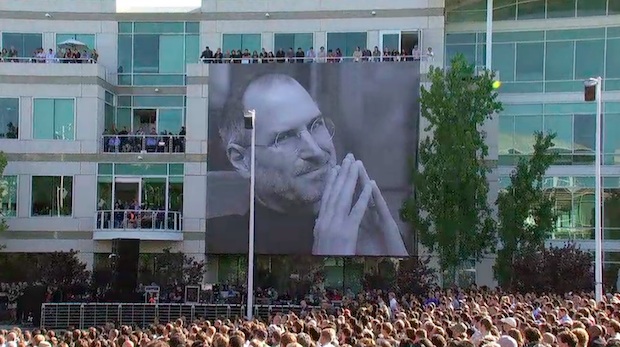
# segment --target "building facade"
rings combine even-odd
[[[424,75],[430,65],[441,65],[460,52],[476,65],[485,65],[485,0],[404,0],[382,1],[373,0],[307,1],[204,0],[200,9],[186,13],[115,13],[115,0],[76,2],[72,0],[39,1],[1,3],[0,7],[0,47],[18,53],[0,63],[0,149],[8,154],[9,164],[4,173],[11,189],[1,203],[11,229],[0,237],[6,252],[41,252],[79,250],[79,257],[92,268],[104,265],[113,245],[111,240],[127,236],[141,239],[141,268],[152,267],[157,254],[169,247],[199,259],[205,259],[206,170],[209,67],[198,60],[203,49],[270,51],[288,47],[340,49],[349,57],[357,46],[395,50],[432,47],[435,56],[420,65]],[[593,249],[594,104],[583,102],[582,81],[588,77],[601,76],[605,79],[604,153],[605,199],[604,211],[606,275],[614,277],[620,264],[620,247],[614,235],[620,232],[620,211],[614,202],[620,188],[619,140],[615,139],[616,123],[620,128],[620,4],[613,0],[496,1],[493,43],[493,69],[498,70],[503,83],[500,94],[506,110],[487,124],[490,158],[498,166],[490,178],[491,190],[496,193],[506,181],[516,159],[531,152],[534,130],[557,131],[557,147],[562,155],[549,171],[545,186],[556,192],[559,215],[553,243],[576,238],[583,247]],[[244,257],[211,257],[208,282],[219,282],[244,277]],[[55,55],[69,39],[88,45],[78,64],[67,63]],[[477,265],[476,280],[479,284],[493,284],[490,258]],[[132,222],[131,203],[144,204],[147,224]],[[349,272],[360,267],[335,259],[329,265],[337,273],[345,264]],[[42,48],[45,52],[32,64],[33,51]],[[268,259],[270,268],[279,260]]]

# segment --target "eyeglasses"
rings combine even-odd
[[[331,140],[335,133],[335,125],[331,119],[324,117],[317,117],[307,125],[305,129],[295,129],[283,132],[277,134],[272,145],[274,148],[293,148],[300,149],[302,142],[302,134],[307,131],[315,140]]]

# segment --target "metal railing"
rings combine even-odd
[[[0,62],[13,63],[97,63],[97,61],[92,58],[70,58],[48,57],[10,57],[6,56],[4,57],[0,57]]]
[[[330,63],[353,62],[400,62],[423,61],[432,61],[434,57],[434,54],[421,54],[419,55],[404,55],[392,56],[388,55],[374,56],[344,56],[299,57],[258,57],[254,56],[237,58],[200,58],[198,62],[209,63],[238,63],[242,64],[263,63]]]
[[[100,210],[96,212],[96,221],[95,230],[125,230],[156,231],[180,231],[182,228],[182,216],[181,212],[158,210]]]
[[[155,304],[133,303],[44,303],[42,307],[40,328],[51,329],[65,329],[69,328],[82,329],[101,326],[107,323],[113,323],[117,325],[135,325],[142,328],[157,324],[171,322],[183,317],[189,322],[202,318],[208,320],[241,318],[245,316],[245,305],[209,304]],[[254,316],[263,319],[268,319],[270,315],[277,313],[287,313],[292,312],[299,314],[302,306],[296,305],[254,305]]]
[[[184,135],[102,135],[102,144],[103,152],[108,153],[185,153],[185,141],[186,139]]]

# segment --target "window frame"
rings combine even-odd
[[[0,95],[0,99],[16,99],[18,100],[17,121],[17,138],[13,139],[4,137],[5,138],[0,138],[0,140],[19,140],[22,138],[21,133],[22,135],[22,131],[20,126],[21,122],[22,101],[22,98],[18,96],[4,96]]]
[[[18,218],[19,216],[19,203],[20,181],[20,175],[18,174],[4,174],[0,175],[0,180],[4,180],[7,177],[15,177],[15,192],[16,190],[15,199],[15,215],[11,216],[12,215],[3,215],[2,217],[6,219],[11,218]]]
[[[30,175],[30,187],[29,210],[29,217],[34,218],[74,218],[75,198],[75,174],[56,174],[54,175]],[[33,212],[33,201],[34,203],[33,194],[34,190],[33,188],[34,178],[37,177],[72,177],[71,186],[71,213],[68,215],[50,215],[52,216],[34,215]]]
[[[328,38],[329,34],[359,34],[364,33],[366,36],[366,43],[362,46],[359,48],[364,49],[369,47],[369,30],[363,30],[359,31],[351,30],[334,30],[332,31],[325,31],[324,36],[324,40],[325,44],[324,45],[326,52],[329,50],[329,43]],[[335,47],[341,49],[341,51],[346,51],[346,47]],[[349,57],[353,57],[351,56],[353,55],[349,56],[343,52],[343,58]],[[382,47],[381,50],[383,49]]]
[[[32,119],[32,124],[30,132],[31,138],[32,140],[45,141],[76,141],[77,135],[77,103],[78,97],[32,97],[32,109],[31,113]],[[43,139],[35,138],[35,103],[36,100],[51,100],[73,100],[73,139]],[[54,113],[54,118],[56,116]]]

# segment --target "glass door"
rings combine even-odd
[[[401,31],[381,31],[380,33],[379,50],[383,52],[388,51],[390,52],[395,50],[400,51],[401,47]]]
[[[403,31],[400,36],[400,44],[401,50],[405,50],[408,54],[412,54],[413,50],[416,49],[418,50],[418,54],[423,51],[419,41],[419,31]]]
[[[142,204],[141,194],[142,186],[141,178],[125,177],[116,177],[115,179],[113,193],[114,205],[114,209],[132,209]]]

